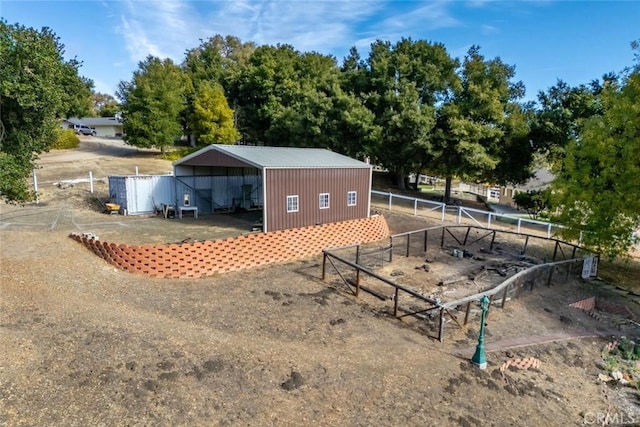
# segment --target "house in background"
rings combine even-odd
[[[70,118],[66,119],[61,122],[61,127],[66,129],[67,128],[73,127],[73,125],[85,125],[93,129],[98,137],[121,137],[123,134],[123,124],[121,119],[117,117],[84,117],[82,118]]]
[[[535,190],[541,190],[548,187],[556,177],[547,169],[538,169],[534,171],[534,176],[522,185],[500,187],[499,203],[514,207],[516,206],[513,198],[514,198],[516,194]]]

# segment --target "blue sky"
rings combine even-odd
[[[640,39],[640,1],[494,1],[480,0],[458,1],[388,1],[366,0],[342,1],[256,1],[118,0],[51,1],[1,0],[0,15],[9,22],[39,28],[47,25],[59,36],[66,49],[66,57],[76,57],[83,62],[81,74],[94,80],[97,91],[114,94],[119,81],[130,79],[140,60],[150,54],[182,62],[184,51],[198,45],[200,40],[217,34],[238,36],[241,40],[265,44],[287,43],[302,51],[314,51],[334,55],[340,62],[354,44],[365,58],[371,42],[377,39],[395,41],[402,37],[442,42],[453,56],[462,57],[471,45],[478,44],[486,57],[500,56],[505,63],[516,65],[516,78],[525,82],[528,99],[533,99],[539,90],[547,89],[560,78],[572,85],[586,83],[611,71],[619,71],[633,62],[630,41]]]

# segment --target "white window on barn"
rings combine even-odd
[[[294,212],[298,212],[299,208],[299,200],[298,195],[289,195],[291,196],[287,196],[287,212],[289,213]]]
[[[350,191],[348,192],[347,193],[347,206],[356,206],[357,202],[357,192],[355,191]]]
[[[322,209],[327,209],[330,207],[329,202],[329,193],[320,193],[319,196],[319,208]]]

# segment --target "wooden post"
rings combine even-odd
[[[393,257],[393,236],[391,236],[390,239],[389,256],[389,261],[391,264]]]
[[[529,239],[529,235],[526,235],[525,242],[523,246],[523,248],[521,252],[521,255],[525,255],[526,253],[527,248]]]
[[[439,329],[438,338],[439,342],[443,343],[444,333],[444,324],[445,320],[444,315],[444,308],[440,308],[439,323]]]
[[[495,239],[496,235],[496,231],[494,229],[490,245],[489,251],[492,252]]]
[[[397,317],[398,306],[399,292],[399,288],[396,287],[395,289],[394,300],[394,317]]]
[[[427,251],[428,239],[428,230],[425,230],[424,241],[424,249],[425,255]]]
[[[407,234],[406,237],[407,237],[406,244],[406,257],[409,257],[410,249],[410,235],[412,234]]]
[[[554,269],[553,265],[550,269],[549,275],[547,281],[547,286],[550,287],[551,285],[552,278],[553,276]]]
[[[442,229],[441,246],[442,247],[444,247],[444,243],[445,233],[446,226],[443,226]]]
[[[466,246],[468,238],[470,231],[471,227],[470,225],[467,229],[467,232],[466,232],[463,244],[463,246]]]
[[[359,296],[360,284],[360,269],[358,268],[356,268],[356,289],[355,296],[357,297]]]
[[[501,304],[501,308],[504,308],[506,301],[507,296],[509,288],[509,286],[508,284],[505,288]]]
[[[326,266],[327,255],[324,251],[323,253],[323,257],[322,270],[322,279],[324,282],[325,278]]]
[[[359,264],[360,258],[360,247],[359,243],[356,247],[356,258],[355,263],[358,264]]]
[[[469,313],[470,313],[471,302],[468,302],[467,305],[465,313],[464,323],[462,323],[466,326],[468,322]]]
[[[557,251],[558,251],[559,242],[556,239],[556,242],[553,255],[553,262],[557,261],[556,260]]]

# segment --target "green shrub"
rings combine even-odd
[[[56,149],[67,149],[78,148],[80,141],[78,137],[72,129],[57,129],[56,132],[56,138],[51,148]]]
[[[623,336],[618,344],[617,348],[612,351],[612,354],[618,355],[626,360],[638,360],[640,357],[640,345],[637,344]]]
[[[202,147],[188,147],[186,148],[176,148],[170,151],[163,153],[161,157],[166,160],[176,161],[200,149]]]

